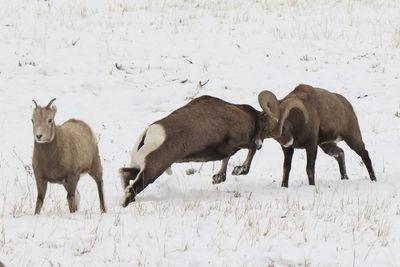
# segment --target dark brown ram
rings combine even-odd
[[[256,149],[254,136],[257,130],[258,116],[262,113],[247,105],[235,105],[211,96],[202,96],[193,100],[184,106],[176,110],[166,117],[150,125],[139,138],[131,153],[131,163],[129,168],[120,168],[120,174],[122,185],[125,190],[124,198],[122,203],[124,207],[135,200],[135,196],[148,185],[156,180],[164,171],[168,171],[171,164],[179,162],[201,162],[222,160],[222,166],[219,172],[213,176],[213,183],[219,183],[225,181],[228,159],[239,150],[244,148],[249,149],[248,155],[243,165],[234,167],[233,175],[247,174]],[[133,183],[129,185],[129,180],[134,180]]]
[[[335,144],[343,139],[353,151],[354,150],[362,159],[368,171],[371,180],[376,182],[376,179],[369,155],[363,142],[357,118],[351,104],[341,95],[322,89],[303,84],[300,84],[290,93],[284,98],[278,101],[275,95],[269,91],[262,91],[258,97],[260,105],[264,111],[259,118],[259,125],[264,125],[258,129],[256,142],[259,146],[264,138],[273,138],[280,143],[284,154],[284,162],[282,186],[288,187],[289,175],[294,148],[302,148],[306,149],[307,159],[307,165],[306,169],[310,186],[314,184],[315,163],[318,145],[323,151],[337,160],[340,169],[341,179],[349,179],[346,172],[344,151]]]

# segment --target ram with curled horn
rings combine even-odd
[[[259,103],[264,112],[259,117],[258,125],[261,125],[256,134],[256,144],[260,147],[264,138],[273,138],[280,143],[284,154],[284,163],[282,185],[288,188],[289,176],[294,148],[301,148],[306,149],[307,159],[307,165],[306,169],[309,182],[310,185],[315,185],[315,163],[318,146],[326,153],[336,159],[340,168],[341,179],[349,179],[346,172],[344,151],[335,144],[338,142],[344,140],[350,148],[356,152],[362,159],[368,171],[371,180],[376,181],[375,175],[369,155],[363,142],[357,118],[351,104],[341,95],[322,89],[303,84],[299,84],[294,90],[281,100],[277,100],[276,96],[271,91],[262,91],[258,97]]]

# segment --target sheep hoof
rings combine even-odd
[[[349,180],[349,179],[347,175],[343,176],[342,175],[341,180]]]
[[[246,175],[248,172],[248,168],[247,168],[244,166],[235,166],[232,172],[232,175]]]
[[[213,182],[212,183],[214,184],[218,184],[225,181],[226,179],[226,174],[224,173],[218,173],[214,175],[213,174],[212,180],[213,178]]]

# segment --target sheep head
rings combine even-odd
[[[283,126],[292,109],[295,108],[299,109],[303,114],[306,124],[309,120],[309,116],[307,110],[301,100],[295,97],[291,97],[287,98],[280,102],[278,101],[276,97],[272,92],[268,91],[262,91],[258,97],[259,103],[264,112],[259,115],[258,122],[259,132],[257,136],[262,139],[270,137],[279,138],[282,134]]]
[[[52,103],[57,99],[54,98],[44,107],[39,106],[34,99],[35,108],[32,115],[33,133],[34,139],[36,143],[48,143],[52,142],[55,136],[55,123],[54,119],[57,109],[55,105],[52,106]]]

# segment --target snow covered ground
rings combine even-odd
[[[64,0],[56,1],[0,0],[0,123],[1,127],[0,164],[0,260],[7,266],[304,266],[398,266],[400,258],[400,77],[400,2],[387,0],[312,0],[248,1],[110,0]],[[188,102],[193,97],[208,94],[236,103],[248,103],[259,109],[256,96],[263,88],[273,91],[281,99],[299,83],[306,83],[344,94],[355,108],[366,145],[372,159],[378,182],[372,183],[359,157],[343,143],[339,144],[345,151],[350,181],[341,181],[336,161],[319,150],[316,165],[316,187],[309,186],[305,171],[305,151],[296,150],[288,189],[280,188],[283,156],[279,145],[274,140],[265,140],[262,150],[257,152],[248,176],[235,177],[229,174],[225,183],[212,186],[210,177],[220,166],[220,162],[174,164],[172,176],[163,175],[139,195],[136,202],[123,209],[119,204],[123,194],[118,177],[118,168],[128,164],[130,150],[142,130],[149,124]],[[78,186],[81,195],[81,208],[76,214],[69,214],[64,187],[50,184],[40,217],[33,214],[37,191],[30,163],[33,147],[31,119],[33,99],[44,105],[54,96],[58,110],[56,122],[61,123],[71,117],[86,120],[97,134],[104,171],[105,195],[108,212],[101,216],[95,182],[88,176],[83,176]],[[239,151],[230,162],[227,171],[245,159],[246,151]],[[195,169],[195,174],[186,176],[186,169]],[[203,88],[197,86],[210,80]]]

